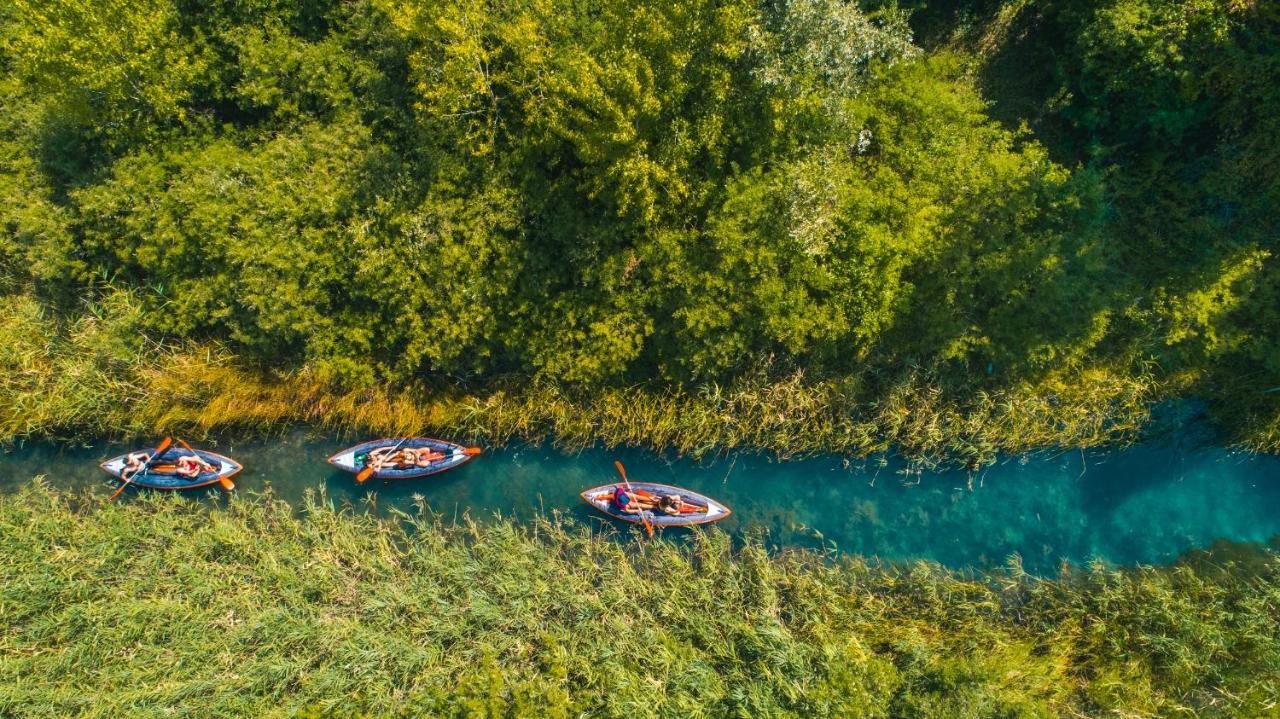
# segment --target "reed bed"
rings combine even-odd
[[[599,533],[554,516],[528,524],[447,522],[426,509],[385,519],[335,507],[318,494],[297,510],[267,496],[238,496],[221,507],[161,494],[106,505],[99,494],[63,494],[37,482],[0,502],[0,713],[12,717],[347,717],[360,716],[839,717],[1260,716],[1274,711],[1280,698],[1280,559],[1263,552],[1246,567],[1088,568],[1049,581],[1026,576],[1016,569],[974,578],[923,564],[895,569],[803,551],[770,554],[751,541],[736,548],[719,530],[696,532],[690,542],[642,541],[638,535]]]
[[[290,372],[251,371],[220,347],[175,347],[145,342],[132,326],[128,308],[86,313],[64,330],[52,332],[39,303],[13,296],[0,306],[0,442],[33,438],[121,437],[176,432],[197,436],[218,432],[266,434],[299,422],[342,432],[386,434],[437,434],[469,438],[491,446],[512,440],[553,441],[570,451],[600,442],[675,451],[695,457],[742,448],[763,449],[788,458],[832,451],[859,457],[893,449],[926,464],[948,463],[974,466],[993,461],[999,452],[1022,452],[1044,447],[1087,447],[1133,441],[1147,422],[1149,406],[1163,395],[1160,385],[1151,375],[1104,367],[1078,368],[993,391],[971,388],[946,391],[925,372],[909,373],[871,392],[854,388],[852,381],[812,381],[799,372],[782,375],[761,372],[727,385],[708,384],[695,388],[643,385],[586,389],[514,376],[497,377],[477,388],[413,384],[352,390],[330,384],[306,369]]]

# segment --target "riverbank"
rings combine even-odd
[[[0,536],[8,550],[0,564],[0,714],[27,717],[151,716],[198,704],[204,716],[500,716],[796,715],[800,716],[1151,715],[1243,716],[1260,714],[1280,698],[1280,641],[1276,636],[1280,560],[1260,554],[1226,571],[1185,566],[1116,572],[1098,567],[1049,582],[1010,572],[972,578],[923,565],[897,571],[800,551],[771,556],[753,544],[735,551],[721,531],[700,532],[690,546],[594,536],[572,522],[453,524],[418,513],[387,521],[310,502],[301,514],[269,498],[238,498],[223,509],[162,495],[106,506],[100,497],[54,492],[38,485],[0,499]]]
[[[538,442],[552,440],[569,451],[600,443],[675,452],[696,457],[739,449],[762,449],[786,458],[828,453],[861,457],[893,449],[919,463],[976,466],[989,463],[1000,453],[1018,453],[1046,447],[1092,447],[1132,442],[1148,421],[1150,406],[1169,390],[1149,375],[1101,367],[1074,369],[997,389],[947,389],[926,371],[908,372],[872,387],[869,378],[813,381],[798,373],[761,372],[724,386],[708,383],[692,389],[644,384],[590,389],[514,376],[498,377],[475,386],[413,383],[349,390],[330,382],[308,369],[277,372],[247,369],[232,355],[214,346],[168,345],[144,339],[137,331],[135,309],[126,300],[55,325],[39,302],[11,296],[0,311],[0,344],[6,348],[0,385],[0,440],[118,438],[177,432],[198,438],[216,432],[264,436],[294,424],[367,434],[435,434],[468,438],[492,446],[515,440]]]
[[[196,439],[215,434],[262,438],[295,424],[354,434],[431,434],[468,439],[492,447],[514,441],[553,442],[569,452],[598,444],[633,447],[698,457],[746,449],[767,451],[785,459],[832,453],[857,458],[892,451],[919,465],[975,468],[992,463],[998,456],[1039,450],[1125,446],[1139,439],[1152,425],[1152,408],[1162,402],[1194,395],[1197,378],[1191,375],[1159,376],[1136,360],[1065,368],[1031,379],[989,384],[985,378],[964,383],[922,368],[821,380],[768,367],[726,384],[706,383],[693,387],[648,383],[590,388],[509,374],[475,382],[401,382],[350,389],[307,367],[288,370],[253,369],[219,345],[166,342],[151,338],[140,329],[140,309],[125,293],[110,293],[86,312],[60,317],[33,298],[11,294],[0,303],[0,441],[122,439],[180,433]],[[1254,452],[1280,453],[1280,420],[1268,412],[1278,396],[1239,391],[1235,403],[1218,398],[1207,406],[1227,446]]]

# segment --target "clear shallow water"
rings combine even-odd
[[[327,465],[324,458],[359,440],[309,436],[300,430],[271,441],[207,443],[208,448],[231,455],[247,467],[236,479],[241,490],[260,490],[269,485],[280,496],[296,504],[306,490],[324,487],[330,498],[363,507],[409,507],[416,493],[438,512],[483,520],[496,514],[526,519],[556,509],[592,525],[611,522],[581,503],[578,491],[614,480],[613,459],[622,459],[632,479],[678,484],[716,498],[732,508],[733,515],[715,526],[734,533],[761,532],[774,545],[833,548],[892,561],[930,559],[952,567],[982,567],[1003,564],[1010,555],[1019,554],[1027,571],[1050,573],[1064,560],[1081,563],[1097,558],[1118,564],[1170,562],[1189,549],[1207,547],[1215,541],[1266,542],[1280,535],[1280,458],[1242,455],[1186,438],[1107,453],[1070,452],[1011,458],[974,475],[971,491],[965,471],[903,475],[899,462],[874,460],[847,462],[835,456],[783,463],[744,452],[701,464],[633,450],[593,450],[570,456],[546,447],[518,447],[487,452],[464,466],[433,477],[357,486],[351,476]],[[0,455],[0,492],[10,492],[39,474],[58,487],[110,486],[96,463],[129,448],[106,444],[77,448],[31,445]],[[680,537],[697,530],[668,529],[665,536]]]

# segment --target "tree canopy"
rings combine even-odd
[[[148,331],[165,337],[223,343],[248,362],[283,368],[306,366],[349,386],[425,377],[482,378],[511,373],[590,386],[647,381],[687,384],[728,379],[768,366],[878,385],[917,368],[968,392],[1071,367],[1118,363],[1192,377],[1196,392],[1237,398],[1273,423],[1280,412],[1260,391],[1280,382],[1276,208],[1280,206],[1280,93],[1276,89],[1280,13],[1268,3],[1150,0],[984,4],[1000,18],[1021,18],[1047,48],[1026,71],[1044,97],[1026,122],[1011,122],[961,46],[917,45],[908,10],[893,4],[816,0],[676,0],[585,3],[574,0],[376,0],[284,2],[9,0],[0,14],[2,59],[0,291],[33,293],[58,306],[102,286],[138,290]]]

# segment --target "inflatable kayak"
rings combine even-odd
[[[469,448],[452,442],[428,438],[390,438],[369,441],[344,450],[328,458],[328,462],[336,467],[359,475],[368,465],[370,453],[378,449],[395,450],[399,453],[406,449],[419,450],[414,462],[401,462],[386,466],[372,473],[369,477],[387,480],[415,478],[438,473],[461,465],[480,453],[478,446]]]
[[[582,499],[597,509],[617,519],[639,524],[646,518],[653,526],[681,526],[701,524],[720,520],[732,513],[726,506],[694,491],[663,484],[640,482],[630,482],[630,488],[642,499],[656,503],[661,496],[675,494],[681,498],[683,507],[679,515],[668,514],[659,509],[645,510],[643,520],[640,514],[623,512],[612,500],[619,482],[589,489],[581,493]]]
[[[228,491],[236,488],[230,478],[242,470],[242,466],[229,458],[210,451],[196,449],[192,450],[172,445],[153,460],[147,468],[131,477],[132,484],[143,487],[171,490],[198,488],[216,483]],[[176,473],[176,465],[179,458],[193,453],[215,468],[211,471],[203,472],[193,477],[182,476]],[[130,452],[103,462],[100,466],[107,474],[120,479]],[[138,451],[149,454],[154,450],[146,448]]]

